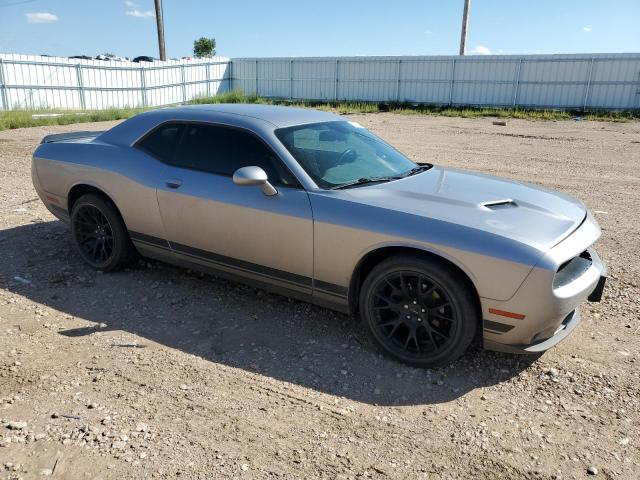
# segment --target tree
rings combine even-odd
[[[115,54],[108,52],[104,53],[103,52],[103,56],[107,58],[115,58],[116,56]]]
[[[215,56],[216,52],[215,50],[216,44],[215,38],[210,38],[202,37],[195,41],[193,50],[194,56],[198,58]]]

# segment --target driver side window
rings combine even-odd
[[[269,179],[272,183],[286,186],[298,186],[297,181],[271,150],[252,134],[238,129],[204,124],[192,124],[186,123],[177,152],[169,163],[179,167],[203,171],[231,177],[237,169],[247,166],[260,166],[267,174]]]

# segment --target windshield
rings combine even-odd
[[[355,122],[336,121],[295,126],[276,130],[276,135],[292,155],[319,186],[326,189],[369,183],[378,180],[383,181],[408,175],[416,169],[417,165],[392,147]]]

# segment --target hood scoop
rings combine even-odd
[[[516,202],[511,199],[504,199],[500,200],[496,200],[482,203],[481,206],[486,208],[490,210],[501,210],[511,208],[515,208],[518,206]]]

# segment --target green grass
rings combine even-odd
[[[216,96],[194,98],[189,104],[242,103],[284,105],[316,109],[344,114],[357,114],[387,112],[405,115],[421,115],[472,118],[493,117],[507,119],[511,118],[533,120],[568,120],[572,118],[586,120],[623,122],[640,119],[640,110],[617,112],[600,111],[584,112],[575,112],[555,110],[537,110],[510,108],[466,108],[425,106],[397,103],[349,102],[292,101],[268,99],[254,95],[247,95],[240,91],[231,91]],[[44,117],[34,118],[32,114],[43,113],[56,113],[56,110],[19,110],[8,112],[0,112],[0,130],[51,125],[58,125],[126,119],[145,110],[141,108],[124,108],[95,111],[62,111],[63,115],[56,117]]]
[[[441,116],[470,118],[493,117],[506,119],[510,118],[532,120],[568,120],[572,119],[581,120],[622,122],[640,119],[640,111],[586,111],[541,110],[510,108],[467,108],[437,107],[392,105],[388,110],[395,113],[404,114],[432,115]]]
[[[134,108],[127,108],[123,109],[113,109],[94,111],[66,111],[44,110],[19,110],[7,112],[0,112],[0,130],[52,125],[64,125],[80,123],[107,121],[118,120],[128,118],[144,111],[144,109]],[[63,115],[55,117],[33,117],[34,114],[52,114],[55,113],[62,113]]]
[[[635,110],[631,111],[623,111],[601,112],[587,112],[583,115],[585,120],[605,121],[624,122],[636,120],[640,120],[640,110]]]
[[[197,98],[188,103],[197,104],[236,103],[252,103],[312,108],[344,114],[357,114],[387,112],[409,115],[426,115],[471,118],[491,117],[504,118],[512,118],[532,120],[566,120],[577,118],[586,120],[609,121],[627,121],[640,119],[640,111],[611,112],[607,111],[577,112],[558,110],[543,110],[508,108],[490,108],[448,107],[426,106],[396,103],[356,102],[333,102],[268,99],[254,95],[247,95],[240,91],[231,91],[217,96]]]
[[[575,116],[571,113],[566,111],[552,110],[527,110],[507,108],[463,108],[441,107],[419,107],[394,106],[389,110],[395,113],[410,115],[426,115],[452,117],[472,118],[493,117],[508,119],[512,118],[534,120],[568,120]]]
[[[190,101],[189,104],[206,104],[229,103],[240,103],[263,104],[271,104],[272,102],[267,99],[254,95],[248,95],[239,90],[233,90],[214,96],[209,96],[197,97]]]

